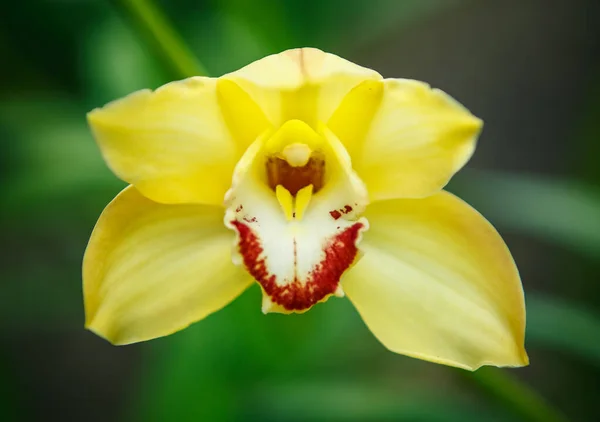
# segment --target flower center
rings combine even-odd
[[[343,274],[357,259],[361,233],[368,228],[368,222],[360,216],[368,201],[365,186],[352,169],[349,157],[343,146],[323,124],[315,130],[300,120],[290,120],[273,133],[265,133],[265,137],[257,139],[247,150],[236,167],[231,188],[226,197],[226,226],[237,232],[237,253],[233,254],[234,263],[244,266],[263,288],[263,312],[303,312],[332,295],[343,296],[340,280]]]
[[[325,166],[325,158],[322,153],[312,152],[306,144],[294,144],[289,146],[282,152],[283,158],[278,156],[272,156],[267,158],[266,165],[267,176],[269,187],[275,191],[278,185],[283,186],[293,197],[303,188],[313,185],[313,193],[319,192],[323,185]]]

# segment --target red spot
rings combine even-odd
[[[331,216],[334,220],[341,218],[341,213],[339,211],[335,210],[329,212]]]
[[[277,285],[275,275],[269,274],[264,257],[260,257],[263,251],[260,241],[251,229],[246,225],[238,221],[232,221],[239,234],[239,250],[243,258],[244,264],[249,273],[258,281],[274,303],[278,304],[288,310],[306,310],[329,295],[333,294],[336,290],[341,276],[355,260],[357,253],[356,241],[364,225],[357,222],[332,238],[325,249],[325,258],[311,271],[305,283],[301,283],[298,278],[284,286]]]
[[[236,210],[234,211],[239,212],[243,210],[243,205],[239,205],[236,209]]]
[[[347,205],[345,205],[343,212],[346,214],[350,213],[353,209],[351,206]]]
[[[257,218],[255,217],[249,218],[248,216],[244,216],[243,219],[244,221],[249,223],[253,223],[257,221]]]

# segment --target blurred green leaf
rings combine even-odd
[[[534,347],[544,347],[563,351],[581,359],[595,366],[600,367],[600,315],[578,305],[555,299],[529,295],[527,299],[527,342]]]
[[[235,70],[255,60],[277,51],[268,45],[263,44],[259,38],[260,34],[254,28],[256,22],[248,21],[235,14],[219,12],[188,16],[188,19],[195,21],[188,26],[194,29],[189,31],[188,39],[194,50],[200,52],[204,61],[210,65],[211,76],[218,76]]]
[[[222,311],[215,314],[177,334],[156,341],[146,346],[143,373],[140,386],[140,394],[131,411],[131,419],[143,421],[224,421],[231,420],[238,410],[238,389],[242,384],[243,377],[248,375],[248,371],[256,372],[260,365],[255,361],[254,348],[247,343],[248,335],[256,335],[260,340],[260,328],[253,325],[261,311],[257,308],[256,313],[243,315],[244,303],[249,295],[256,299],[255,292],[249,291]]]
[[[125,25],[123,21],[115,17],[107,20],[90,32],[90,36],[85,38],[82,44],[82,53],[81,72],[86,83],[86,99],[89,103],[89,108],[99,107],[110,101],[129,94],[137,90],[148,88],[153,89],[169,81],[158,68],[154,59],[141,44],[129,27]]]
[[[582,254],[595,259],[600,258],[600,190],[574,181],[547,178],[536,176],[492,172],[477,170],[466,170],[457,175],[453,185],[462,198],[468,202],[494,223],[525,234],[531,235],[566,246]]]
[[[349,310],[349,304],[339,301],[338,307],[321,306],[309,313],[291,316],[277,315],[263,315],[260,310],[261,296],[260,289],[256,285],[225,309],[175,335],[158,341],[147,351],[145,363],[146,369],[139,403],[143,403],[143,409],[136,408],[131,414],[142,414],[141,420],[195,420],[199,417],[210,420],[226,420],[241,412],[239,403],[248,393],[251,380],[264,379],[278,373],[289,375],[296,370],[304,373],[327,357],[328,351],[334,344],[323,338],[336,339],[335,327],[339,326],[340,316]],[[323,312],[332,311],[331,318],[323,319]],[[170,409],[180,407],[186,410],[179,413]]]
[[[0,104],[0,123],[9,134],[9,146],[18,164],[17,168],[10,176],[10,182],[7,186],[1,199],[3,213],[19,212],[29,207],[43,204],[45,208],[57,205],[57,201],[69,196],[84,194],[90,195],[101,190],[108,190],[116,193],[125,185],[110,172],[106,166],[86,124],[85,113],[75,103],[55,94],[31,99],[22,99]]]
[[[412,421],[445,422],[473,420],[498,421],[509,421],[506,416],[491,411],[473,407],[472,403],[465,402],[446,391],[438,391],[415,388],[399,391],[391,387],[385,388],[374,380],[359,380],[355,379],[328,381],[326,376],[308,381],[259,383],[251,388],[246,401],[249,412],[256,420],[279,421],[283,420],[290,421]]]
[[[244,0],[230,0],[223,2],[219,2],[219,14],[226,15],[240,23],[244,22],[251,29],[257,44],[265,46],[274,51],[281,51],[290,48],[299,47],[296,43],[298,40],[293,30],[290,30],[291,23],[293,16],[289,15],[290,2],[275,2],[268,0],[254,0],[251,2]],[[244,38],[236,38],[238,41]]]
[[[161,8],[157,7],[152,0],[113,0],[112,4],[128,18],[147,45],[155,49],[157,55],[163,62],[165,68],[171,71],[173,78],[177,79],[195,76],[208,75],[207,71],[195,55],[189,49]]]
[[[476,383],[480,392],[484,392],[495,398],[497,402],[503,404],[503,408],[521,416],[523,420],[541,422],[567,422],[567,419],[556,409],[551,405],[533,389],[510,374],[507,369],[488,367],[484,367],[474,372],[459,371],[465,378]]]

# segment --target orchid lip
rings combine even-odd
[[[368,228],[368,222],[359,215],[364,206],[364,188],[350,177],[353,173],[344,151],[335,151],[339,146],[327,131],[316,132],[304,122],[296,120],[288,122],[272,134],[265,134],[250,147],[236,168],[233,186],[227,194],[225,224],[237,233],[234,251],[234,262],[244,267],[261,286],[264,294],[263,312],[303,312],[332,295],[343,295],[340,280],[345,271],[353,265],[360,254],[358,247],[362,232]]]

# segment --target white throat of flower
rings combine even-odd
[[[232,185],[225,198],[226,208],[225,225],[237,233],[233,260],[236,265],[243,265],[263,288],[263,312],[303,312],[332,295],[343,296],[340,279],[345,271],[355,263],[359,255],[358,245],[363,231],[368,229],[367,219],[360,217],[368,202],[367,190],[352,168],[350,158],[342,144],[326,126],[321,124],[315,130],[302,121],[291,119],[274,132],[270,131],[263,134],[247,149],[235,168]]]

